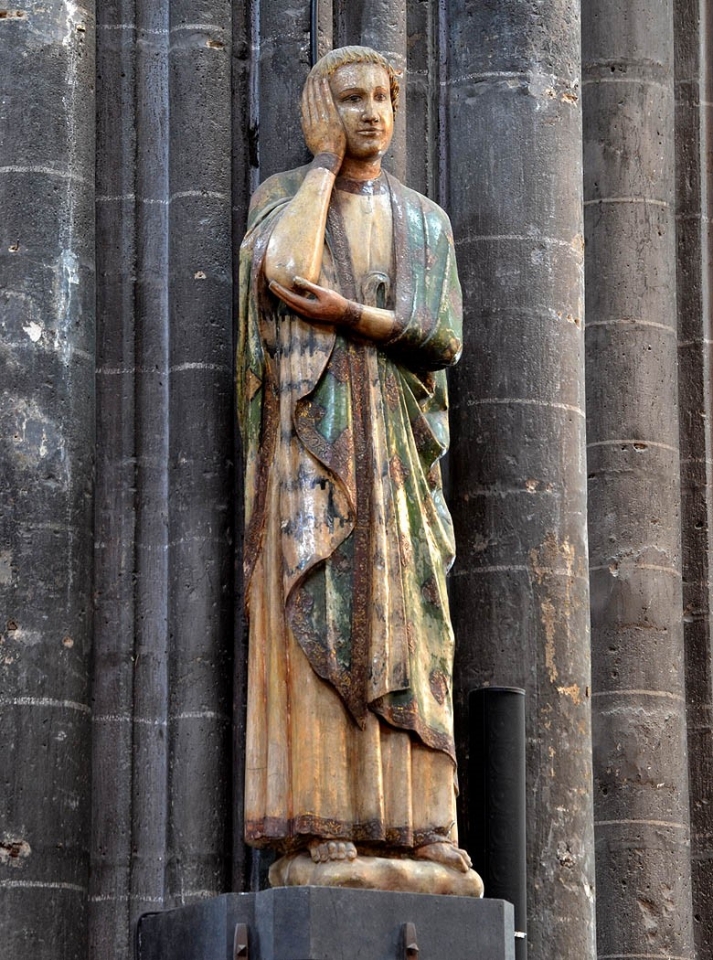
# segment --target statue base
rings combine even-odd
[[[142,916],[138,928],[138,960],[326,960],[403,960],[408,957],[457,960],[514,960],[513,907],[499,900],[327,887],[278,887],[255,894],[228,894],[166,912]]]
[[[282,857],[271,866],[268,878],[272,887],[307,886],[335,886],[348,888],[473,897],[483,897],[483,882],[473,869],[463,872],[436,862],[421,860],[359,856],[352,860],[335,860],[323,863],[315,863],[308,852],[301,852]]]

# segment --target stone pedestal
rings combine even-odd
[[[507,901],[321,887],[276,888],[255,894],[228,894],[178,909],[141,917],[138,930],[138,960],[334,960],[400,960],[407,957],[431,960],[514,960],[513,908]]]

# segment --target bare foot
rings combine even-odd
[[[472,868],[472,862],[466,851],[459,848],[447,841],[435,842],[414,849],[414,858],[433,861],[466,873]]]
[[[331,861],[351,861],[357,858],[357,852],[354,844],[350,841],[333,840],[327,841],[325,840],[315,839],[309,842],[309,849],[312,860],[316,863],[323,863]]]

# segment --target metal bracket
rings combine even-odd
[[[244,923],[238,923],[235,928],[233,956],[234,960],[249,960],[248,939],[248,926]]]
[[[417,960],[419,953],[419,949],[417,941],[415,923],[408,922],[403,925],[404,949],[404,956],[405,960]]]

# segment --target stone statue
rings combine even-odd
[[[381,170],[381,160],[391,141],[399,82],[385,57],[365,47],[345,47],[326,54],[311,71],[302,96],[302,124],[312,164],[267,179],[253,196],[241,258],[238,401],[246,464],[246,602],[249,620],[249,654],[245,834],[248,844],[275,848],[284,855],[271,869],[271,882],[351,885],[482,895],[482,886],[456,836],[452,685],[453,640],[445,578],[454,557],[453,526],[443,498],[439,462],[448,447],[447,391],[444,369],[457,361],[461,347],[461,294],[449,221],[440,208]]]

